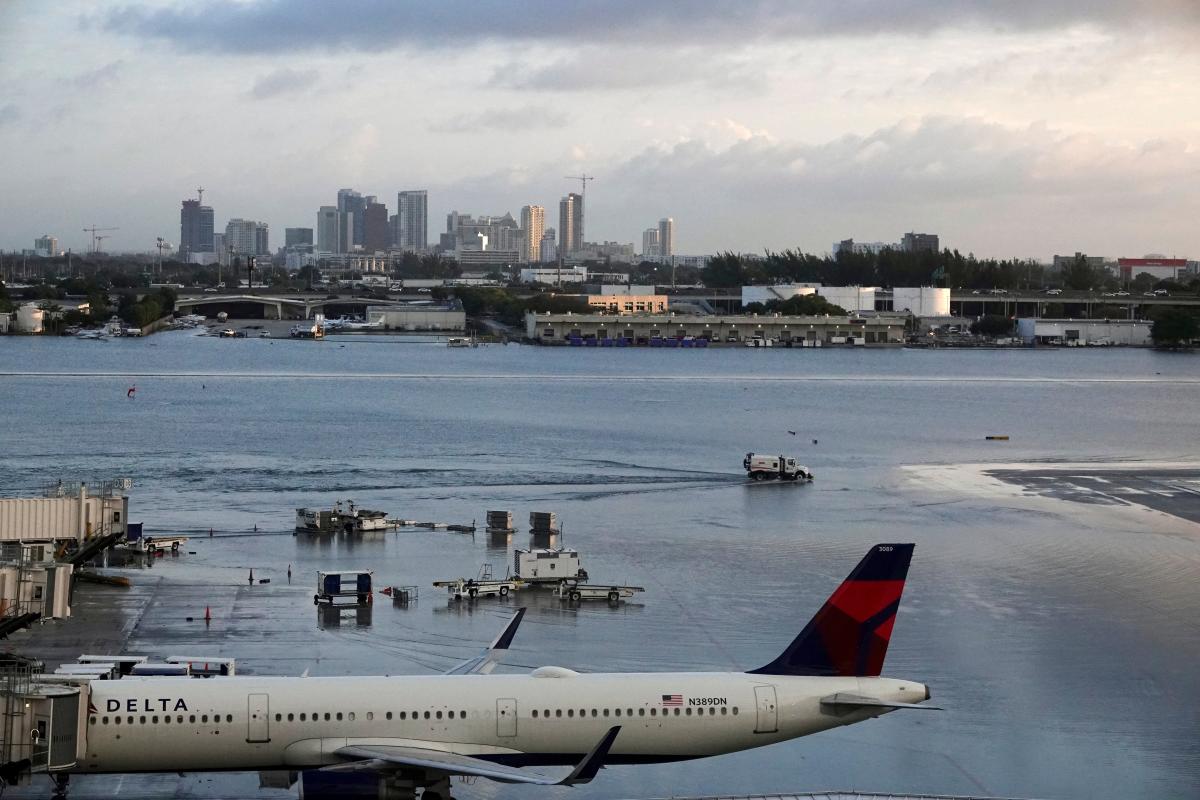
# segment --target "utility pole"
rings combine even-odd
[[[162,253],[164,248],[168,248],[170,246],[161,236],[156,238],[156,246],[158,251],[157,270],[157,274],[161,282]]]

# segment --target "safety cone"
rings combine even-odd
[[[206,605],[206,609],[204,618],[206,622],[211,620],[211,616],[210,607]]]

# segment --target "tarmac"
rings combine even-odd
[[[1175,468],[1119,469],[1088,469],[1073,465],[1068,468],[1058,467],[987,470],[990,476],[1021,487],[1032,494],[1074,502],[1094,505],[1143,506],[1193,522],[1200,523],[1200,469]]]

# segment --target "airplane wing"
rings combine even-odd
[[[526,607],[520,607],[496,639],[483,651],[477,656],[461,663],[444,673],[450,675],[481,674],[489,674],[493,671],[500,656],[507,650],[526,611]]]
[[[887,701],[865,696],[846,693],[837,693],[821,698],[820,704],[849,709],[867,707],[876,707],[894,709],[937,710],[945,710],[940,707],[921,704]]]
[[[353,760],[348,763],[321,768],[327,772],[356,772],[367,771],[382,772],[407,768],[428,770],[452,775],[484,777],[498,782],[544,785],[576,785],[590,782],[599,771],[620,730],[620,726],[614,726],[605,735],[565,778],[559,779],[498,764],[476,757],[411,746],[373,745],[352,745],[337,749],[334,755]]]

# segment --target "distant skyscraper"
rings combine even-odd
[[[643,231],[642,252],[643,257],[655,257],[659,255],[659,229],[655,227],[646,229]]]
[[[59,251],[58,241],[56,237],[46,234],[41,237],[34,240],[34,250],[39,256],[48,257],[52,257],[57,255]]]
[[[387,250],[390,243],[390,238],[388,226],[388,215],[386,205],[376,202],[368,202],[364,210],[363,249],[366,253],[373,253]]]
[[[935,252],[939,252],[939,237],[935,234],[930,234],[909,232],[903,235],[901,245],[902,249],[907,252],[920,252],[924,251]]]
[[[547,228],[544,232],[541,241],[539,250],[540,260],[541,263],[553,263],[557,261],[558,255],[554,228]]]
[[[339,253],[344,252],[341,236],[342,227],[342,215],[336,206],[321,206],[317,215],[317,251],[324,253]]]
[[[227,223],[225,231],[225,246],[233,248],[233,256],[238,257],[252,255],[264,255],[269,253],[268,228],[266,223],[249,220],[234,218]]]
[[[559,241],[559,256],[567,257],[583,248],[583,197],[576,193],[570,193],[560,200]]]
[[[285,248],[306,248],[311,252],[313,241],[313,228],[285,228]]]
[[[523,235],[522,260],[529,263],[538,263],[541,259],[541,243],[544,233],[544,207],[539,205],[527,205],[522,208],[521,215],[521,228]]]
[[[427,190],[409,190],[399,192],[397,196],[397,204],[396,225],[394,246],[407,251],[425,251],[428,246],[428,227]]]
[[[658,254],[663,258],[669,258],[675,254],[674,241],[674,223],[673,218],[667,217],[660,219],[658,227]]]
[[[201,205],[199,200],[183,200],[181,212],[181,229],[179,243],[179,251],[186,261],[191,253],[214,252],[214,213],[211,207]]]
[[[343,220],[342,225],[349,230],[350,238],[346,240],[344,252],[351,252],[356,245],[363,245],[364,241],[366,199],[358,192],[349,188],[338,190],[338,210],[344,215],[351,215]]]

